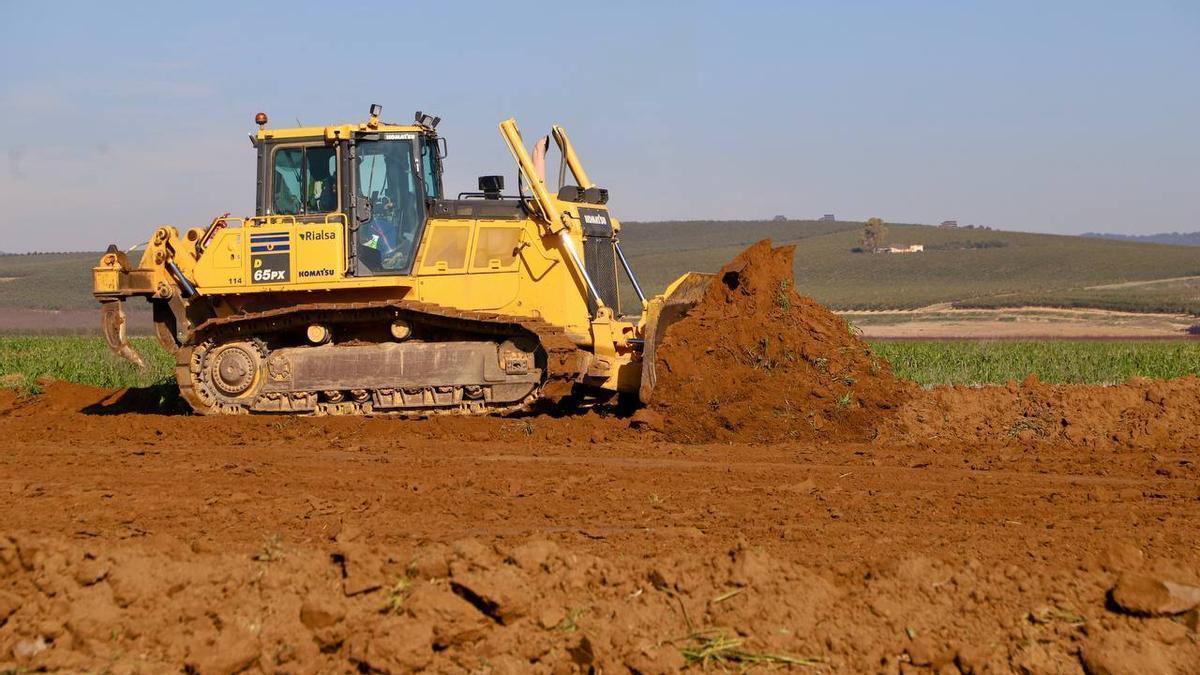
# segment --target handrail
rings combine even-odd
[[[292,226],[298,225],[298,221],[295,215],[291,214],[272,214],[261,216],[255,216],[244,219],[244,222],[250,227],[277,226],[279,225]]]
[[[295,215],[287,214],[282,215],[276,214],[261,216],[235,217],[228,214],[216,217],[205,230],[196,248],[201,252],[206,249],[212,238],[220,229],[229,228],[234,222],[239,227],[257,227],[286,225],[295,226],[301,224],[313,224],[315,223],[301,223],[297,220]],[[324,221],[315,224],[325,225],[340,224],[344,226],[348,224],[348,218],[346,214],[339,212],[324,213]]]

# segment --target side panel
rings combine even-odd
[[[528,219],[430,218],[414,263],[413,276],[346,276],[345,227],[340,223],[283,223],[254,226],[231,226],[217,233],[192,270],[193,281],[202,295],[226,295],[232,303],[252,302],[255,307],[292,304],[311,301],[295,292],[306,291],[334,294],[353,302],[355,298],[376,297],[386,289],[415,288],[415,299],[450,307],[538,317],[564,328],[580,344],[590,343],[590,320],[584,289],[562,257],[557,237],[542,237],[537,224]],[[583,237],[575,233],[576,248],[583,251]]]
[[[296,264],[296,284],[326,284],[333,280],[345,278],[345,252],[344,234],[345,228],[339,224],[301,224],[296,227],[292,239],[295,252],[294,257]]]
[[[427,225],[417,263],[418,275],[422,276],[441,275],[461,275],[466,273],[470,249],[475,227],[475,221],[467,220],[435,221],[431,220]]]
[[[444,305],[476,310],[493,310],[508,313],[524,314],[517,305],[520,285],[516,260],[516,248],[523,230],[522,222],[453,219],[449,220],[431,220],[428,224],[421,253],[418,258],[418,294],[422,300]],[[504,240],[513,242],[506,250],[503,244]]]
[[[504,273],[515,273],[518,268],[518,251],[521,244],[523,228],[521,224],[502,221],[477,221],[477,230],[475,243],[472,249],[469,272],[477,274]]]
[[[527,316],[537,316],[551,323],[562,326],[581,344],[590,340],[589,315],[581,288],[558,251],[556,237],[542,238],[537,224],[528,219],[475,219],[468,216],[430,219],[417,258],[418,296],[420,300],[441,305]]]
[[[194,285],[204,294],[253,293],[346,287],[368,287],[405,284],[398,278],[352,278],[345,275],[345,227],[340,222],[290,223],[256,226],[230,226],[216,233],[195,265],[192,273]]]
[[[527,312],[514,311],[519,285],[516,273],[499,275],[477,275],[471,274],[418,276],[418,296],[422,301],[464,309],[477,310],[488,310],[506,314],[527,314]]]
[[[218,232],[204,253],[196,267],[197,283],[208,280],[203,277],[203,270],[208,267],[225,272],[228,276],[216,283],[241,284],[244,276],[243,269],[245,262],[244,234],[241,228],[227,228]]]

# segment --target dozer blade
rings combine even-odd
[[[124,299],[119,299],[101,301],[102,329],[109,348],[116,354],[142,369],[146,368],[144,360],[128,341],[126,328],[127,322],[124,310]]]
[[[688,272],[670,285],[664,294],[653,298],[647,304],[641,378],[639,390],[639,399],[644,405],[649,403],[656,385],[656,350],[668,327],[682,319],[703,297],[716,275],[706,273]]]

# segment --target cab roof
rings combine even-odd
[[[399,125],[380,122],[373,126],[367,123],[326,126],[279,128],[260,127],[252,136],[256,143],[267,140],[323,138],[327,140],[350,138],[356,134],[371,133],[413,133],[425,135],[435,135],[435,131],[430,127],[415,124]]]

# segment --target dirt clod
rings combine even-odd
[[[1200,605],[1200,587],[1182,584],[1150,574],[1133,574],[1122,577],[1111,591],[1111,597],[1114,603],[1123,610],[1132,614],[1150,616],[1165,616],[1185,613]]]
[[[473,641],[482,635],[487,626],[488,618],[469,602],[453,591],[445,584],[419,584],[404,602],[404,610],[411,617],[434,626],[435,641],[442,646],[456,646]]]
[[[642,408],[636,412],[631,418],[630,423],[633,428],[649,431],[660,432],[664,430],[665,421],[662,415],[650,408]]]
[[[317,630],[327,628],[341,621],[344,617],[344,611],[332,599],[309,595],[304,601],[300,609],[300,620],[303,625],[311,630]]]
[[[1085,642],[1080,651],[1080,660],[1087,675],[1172,675],[1182,671],[1175,668],[1159,647],[1151,643],[1143,642],[1132,636],[1112,635],[1105,635]]]
[[[493,570],[472,572],[455,576],[451,585],[455,592],[489,618],[501,624],[508,625],[527,614],[531,605],[531,601],[522,576],[510,567],[505,566]]]

